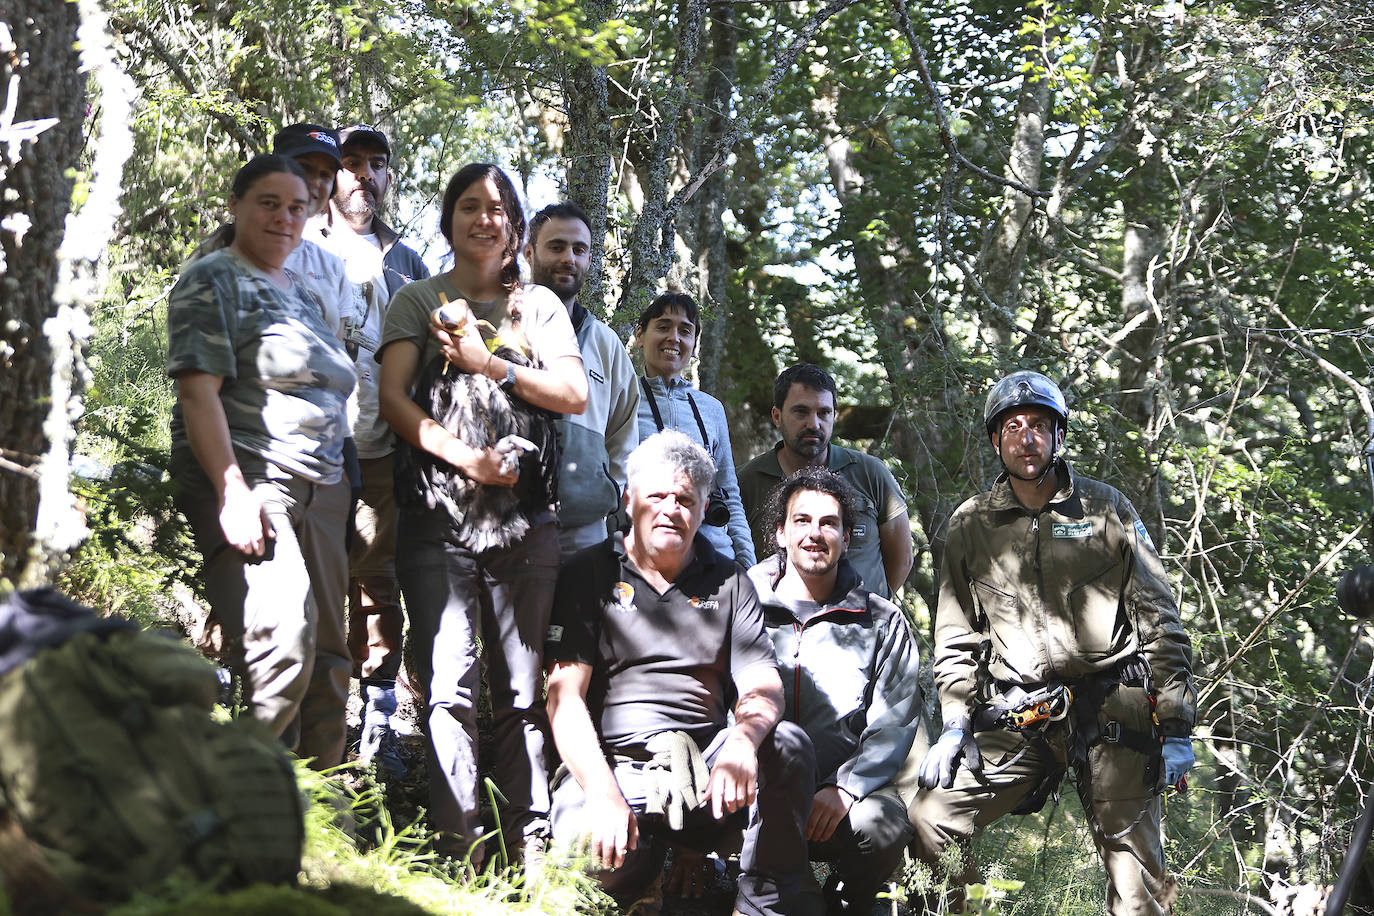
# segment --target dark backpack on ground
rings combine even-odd
[[[213,666],[177,639],[142,630],[123,620],[98,617],[51,590],[17,593],[0,605],[0,814],[19,825],[63,884],[95,900],[120,900],[183,868],[199,879],[230,884],[296,880],[304,836],[302,802],[292,765],[278,742],[253,720],[215,721],[211,714],[220,688]]]

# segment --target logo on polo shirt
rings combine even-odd
[[[634,611],[634,590],[632,586],[624,581],[620,581],[614,586],[613,591],[616,603],[615,608],[623,613],[628,613]]]
[[[694,596],[688,601],[692,607],[702,609],[718,609],[720,606],[720,601],[713,599],[704,599]]]

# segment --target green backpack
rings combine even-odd
[[[97,632],[89,626],[38,652],[0,676],[0,807],[42,851],[53,872],[71,890],[95,900],[120,900],[185,867],[196,879],[230,884],[295,881],[299,869],[304,833],[302,803],[293,768],[280,744],[249,718],[217,723],[211,715],[220,687],[213,666],[180,641],[130,627]]]

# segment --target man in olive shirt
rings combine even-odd
[[[1197,714],[1192,648],[1159,555],[1130,500],[1110,485],[1076,474],[1062,456],[1069,416],[1063,392],[1041,372],[1017,371],[995,384],[986,399],[983,422],[1003,470],[990,490],[964,502],[948,521],[935,623],[934,677],[944,725],[940,738],[923,757],[918,778],[921,790],[907,808],[915,832],[911,853],[941,874],[951,848],[960,850],[1002,815],[1036,813],[1057,790],[1064,775],[1071,769],[1089,830],[1108,875],[1103,911],[1116,916],[1164,916],[1172,911],[1173,880],[1166,871],[1161,831],[1162,789],[1180,782],[1195,762],[1190,737]],[[954,877],[957,897],[976,871],[967,861]]]
[[[768,495],[778,483],[804,467],[827,467],[845,480],[855,492],[858,510],[845,558],[858,570],[864,587],[888,599],[902,586],[913,564],[910,525],[905,500],[891,472],[877,458],[831,443],[837,396],[836,384],[830,375],[813,364],[800,364],[784,370],[775,381],[775,403],[770,415],[783,438],[772,449],[754,458],[737,473],[742,500],[754,540],[756,556],[763,557],[775,553],[774,533],[763,516]]]

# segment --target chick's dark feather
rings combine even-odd
[[[438,355],[424,368],[416,382],[413,400],[429,415],[466,444],[475,449],[489,448],[508,435],[519,435],[534,444],[537,450],[520,456],[518,482],[514,488],[483,485],[467,478],[458,468],[404,441],[398,449],[395,472],[397,503],[404,507],[444,508],[452,518],[457,540],[475,552],[515,544],[529,531],[531,518],[557,507],[558,447],[553,413],[525,402],[485,376],[462,372]],[[543,368],[537,359],[509,345],[500,344],[493,354],[521,366]]]

